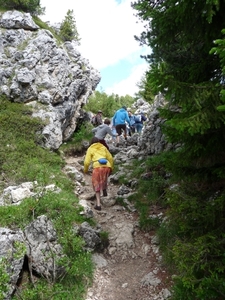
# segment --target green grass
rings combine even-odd
[[[89,221],[80,215],[81,208],[78,204],[78,200],[74,193],[74,181],[61,171],[65,163],[60,155],[60,151],[51,151],[42,147],[42,137],[40,133],[44,125],[39,118],[31,118],[31,112],[27,106],[17,103],[13,103],[4,97],[0,97],[0,136],[1,140],[0,149],[0,192],[9,185],[17,185],[27,181],[37,181],[39,187],[44,188],[46,185],[53,184],[62,189],[60,193],[49,192],[38,198],[28,198],[22,201],[20,205],[12,206],[4,206],[0,207],[0,213],[1,217],[0,224],[1,227],[7,227],[15,230],[19,228],[23,230],[31,222],[39,216],[44,214],[52,221],[57,232],[58,240],[62,246],[65,257],[60,263],[66,268],[67,272],[65,277],[58,279],[54,282],[39,279],[34,287],[28,282],[21,290],[19,295],[15,295],[12,299],[71,299],[82,300],[88,285],[92,282],[94,265],[91,259],[91,254],[83,250],[84,243],[83,239],[75,234],[73,228],[76,225],[84,221]],[[6,279],[3,266],[0,266],[0,279],[3,284]],[[0,300],[2,291],[0,288]]]
[[[83,154],[86,150],[86,146],[85,148],[84,143],[89,144],[89,143],[93,137],[94,136],[92,132],[93,127],[90,123],[86,122],[88,123],[83,124],[77,128],[77,129],[72,138],[67,142],[63,144],[60,148],[61,151],[64,152],[65,155],[70,156],[76,155],[79,154]]]
[[[127,184],[130,180],[136,178],[138,183],[135,189],[135,194],[128,197],[128,200],[133,203],[139,214],[139,223],[141,228],[146,231],[158,228],[160,224],[160,220],[157,218],[150,218],[149,216],[151,215],[153,207],[158,207],[162,209],[166,209],[166,203],[164,197],[164,189],[168,186],[168,182],[165,178],[165,172],[163,164],[163,155],[162,158],[156,156],[152,157],[149,157],[141,161],[139,160],[133,160],[131,165],[127,166],[127,173],[126,179],[122,178],[118,181],[121,183]]]
[[[58,154],[44,149],[36,144],[41,142],[42,137],[38,134],[44,126],[39,118],[31,118],[31,113],[28,108],[23,105],[16,103],[12,103],[3,98],[0,98],[0,137],[1,141],[0,146],[0,179],[2,188],[10,183],[14,184],[18,184],[25,181],[32,181],[37,179],[41,182],[38,183],[45,184],[51,182],[50,178],[55,174],[59,173],[60,170],[64,163]]]
[[[52,27],[48,25],[44,22],[38,17],[36,16],[34,16],[32,17],[34,21],[36,24],[37,25],[42,29],[44,29],[49,30],[57,41],[59,45],[63,43],[63,42],[57,33]]]

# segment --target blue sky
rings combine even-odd
[[[64,18],[68,9],[73,9],[78,32],[81,38],[81,44],[79,48],[82,56],[89,60],[90,64],[95,68],[100,71],[102,79],[96,90],[104,91],[108,94],[114,93],[123,96],[127,94],[133,96],[138,90],[136,85],[140,80],[148,66],[144,59],[140,59],[140,55],[149,53],[149,49],[139,46],[139,43],[134,39],[134,35],[139,36],[144,29],[144,25],[134,16],[135,12],[131,7],[131,0],[63,0],[63,4],[59,1],[41,0],[41,6],[46,7],[46,14],[40,18],[53,24],[54,23],[61,22]]]

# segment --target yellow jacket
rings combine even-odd
[[[113,171],[114,163],[113,158],[111,154],[106,147],[102,144],[98,142],[93,144],[88,148],[85,156],[84,165],[84,173],[87,173],[91,162],[93,162],[93,168],[104,167],[110,167]],[[101,158],[106,158],[108,162],[104,165],[100,164],[97,160]]]

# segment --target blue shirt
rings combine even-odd
[[[115,126],[121,124],[125,124],[126,121],[129,125],[130,127],[130,121],[128,113],[124,108],[120,108],[122,109],[117,110],[113,117],[113,126]]]

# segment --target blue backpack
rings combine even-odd
[[[142,121],[142,117],[139,113],[139,115],[135,115],[134,120],[135,118],[135,123],[141,123]]]

